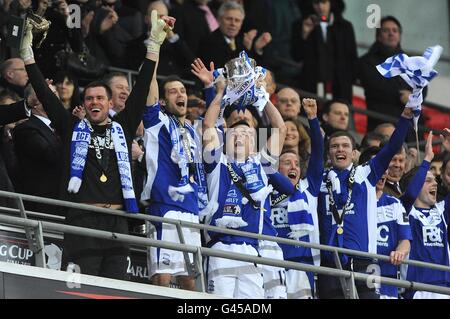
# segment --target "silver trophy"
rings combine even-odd
[[[217,70],[216,76],[223,75],[227,80],[227,84],[226,93],[223,100],[225,106],[232,105],[239,111],[245,111],[246,106],[253,105],[258,100],[261,95],[256,84],[265,78],[265,69],[257,65],[255,60],[248,57],[244,50],[240,53],[239,57],[231,60],[226,63],[223,69]]]

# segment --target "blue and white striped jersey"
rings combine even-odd
[[[176,162],[176,155],[174,149],[173,141],[171,136],[170,121],[171,116],[161,111],[159,103],[153,106],[147,106],[145,110],[143,119],[145,130],[144,140],[146,151],[147,179],[145,183],[141,199],[149,201],[150,205],[148,209],[150,213],[160,211],[159,215],[164,214],[164,211],[170,210],[174,210],[191,213],[197,215],[199,210],[198,201],[198,187],[196,183],[190,183],[193,191],[186,193],[181,200],[175,200],[170,196],[168,191],[170,186],[177,187],[179,185],[182,174],[179,166]],[[189,140],[192,154],[196,154],[198,147],[195,141],[195,133],[191,125],[185,124],[185,128],[189,133]]]
[[[377,249],[377,218],[376,214],[377,202],[375,185],[384,173],[393,157],[401,147],[411,123],[408,119],[401,117],[389,142],[379,153],[366,164],[357,166],[355,173],[355,181],[353,185],[353,193],[350,206],[344,217],[343,226],[344,231],[342,235],[337,235],[337,226],[331,212],[328,191],[326,185],[327,178],[331,179],[333,195],[340,214],[348,198],[348,179],[353,165],[342,171],[332,169],[324,174],[323,181],[319,197],[318,211],[322,244],[346,248],[365,252],[376,253]],[[333,258],[332,254],[326,252],[321,255],[328,261],[333,263]],[[342,259],[345,265],[347,256],[343,256]]]
[[[230,217],[244,221],[248,225],[239,224],[238,220],[236,226],[232,228],[237,230],[272,236],[276,236],[276,232],[270,220],[270,198],[266,195],[263,205],[265,211],[255,208],[243,195],[238,188],[233,182],[229,171],[227,165],[229,161],[228,157],[223,154],[221,148],[212,152],[212,158],[216,159],[210,163],[205,163],[205,167],[207,174],[209,201],[216,204],[217,209],[210,219],[210,224],[216,226],[226,218]],[[240,244],[244,243],[258,247],[258,240],[252,238],[222,234],[215,232],[208,232],[211,239],[210,244],[220,241],[227,244]],[[268,195],[270,191],[269,189],[268,178],[260,162],[259,154],[254,157],[254,162],[260,166],[259,173],[261,177],[259,181],[263,183]],[[235,171],[243,179],[245,187],[249,187],[248,182],[239,170]]]
[[[438,203],[430,209],[426,209],[413,207],[410,212],[409,217],[413,238],[410,255],[410,259],[448,266],[450,266],[447,226],[449,221],[450,209],[450,195],[448,195],[445,200]],[[407,280],[424,283],[442,286],[450,286],[450,273],[421,267],[408,266],[407,275]]]
[[[377,202],[377,221],[378,225],[377,238],[377,253],[381,255],[388,255],[397,248],[399,241],[404,240],[412,240],[412,236],[407,213],[400,201],[396,198],[387,194],[383,194]],[[397,277],[398,267],[388,262],[379,261],[379,265],[381,269],[381,276],[395,278]],[[380,294],[398,298],[398,291],[397,287],[385,285],[381,284]]]

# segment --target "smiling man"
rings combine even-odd
[[[130,94],[130,90],[128,81],[126,75],[122,73],[118,72],[114,72],[105,76],[103,80],[111,89],[112,93],[112,106],[110,112],[109,112],[111,117],[122,111],[126,106],[126,102]]]
[[[174,19],[167,17],[158,20],[156,11],[152,14],[153,24],[147,46],[147,54],[133,90],[127,101],[127,107],[111,121],[108,113],[113,104],[111,89],[104,82],[94,82],[87,85],[83,93],[83,105],[86,111],[86,119],[80,119],[69,114],[55,94],[51,91],[36,64],[33,55],[31,29],[27,30],[20,53],[30,77],[32,85],[50,120],[60,135],[64,151],[63,170],[61,182],[62,188],[61,197],[65,200],[100,207],[126,211],[130,213],[137,213],[138,209],[133,188],[130,161],[131,144],[137,128],[141,120],[150,86],[151,79],[159,53],[160,47],[166,36],[166,29],[173,27]],[[63,262],[73,262],[80,267],[81,273],[119,279],[125,279],[127,267],[127,257],[130,247],[124,243],[69,234],[65,234]],[[66,214],[66,224],[128,234],[128,225],[126,217],[100,214],[78,209],[69,209]]]
[[[411,199],[409,204],[404,204],[407,213],[409,213],[409,221],[412,233],[412,238],[411,251],[409,257],[412,260],[417,260],[446,266],[450,266],[450,262],[447,226],[450,220],[450,197],[449,193],[444,200],[438,203],[437,200],[437,184],[435,176],[429,171],[431,158],[427,156],[421,166],[414,169],[407,173],[402,181],[408,188],[407,193]],[[439,286],[448,287],[450,284],[450,277],[448,272],[425,268],[412,266],[408,266],[407,275],[406,280]],[[450,299],[449,295],[444,295],[430,292],[410,290],[406,292],[406,297],[413,299]],[[428,147],[431,151],[426,153],[432,153],[432,147]],[[431,138],[429,138],[429,145],[431,145]],[[450,142],[450,136],[446,139]]]
[[[317,108],[316,101],[311,99],[304,99],[303,104],[311,129],[312,151],[305,179],[300,179],[301,173],[298,155],[292,151],[287,151],[281,154],[280,159],[279,172],[290,179],[292,185],[297,186],[294,194],[289,197],[276,191],[271,195],[272,212],[271,219],[280,237],[289,238],[306,242],[319,243],[318,219],[317,214],[317,196],[319,195],[323,172],[323,160],[324,144],[317,116]],[[310,299],[314,297],[314,273],[289,269],[286,273],[286,283],[288,299]],[[320,265],[320,254],[317,250],[280,243],[285,260],[310,264]]]
[[[367,164],[358,166],[353,165],[353,161],[356,154],[356,148],[354,138],[348,133],[343,131],[332,134],[329,139],[327,148],[332,167],[325,172],[321,188],[318,211],[322,244],[362,251],[376,253],[376,232],[377,226],[376,215],[377,203],[375,186],[386,170],[392,158],[400,148],[406,136],[408,129],[411,125],[412,111],[409,109],[405,109],[393,135],[388,144],[372,159]],[[344,298],[343,292],[338,278],[323,275],[319,275],[318,288],[320,298]],[[367,267],[371,264],[371,260],[362,259],[341,254],[340,259],[344,269],[362,272],[368,271]],[[367,285],[356,282],[359,298],[377,299],[378,297],[373,289],[369,289]],[[332,254],[322,252],[322,266],[331,267],[336,267]]]
[[[205,208],[207,202],[206,183],[202,162],[199,158],[201,151],[201,142],[196,132],[186,119],[188,98],[185,86],[179,76],[168,76],[161,86],[161,99],[155,72],[152,83],[152,88],[148,98],[143,120],[145,129],[144,141],[147,150],[151,150],[146,153],[147,170],[148,174],[141,199],[148,202],[147,212],[151,215],[196,223],[199,223],[199,210]],[[195,290],[195,282],[193,276],[185,270],[188,269],[182,252],[162,248],[150,247],[149,252],[148,265],[151,282],[156,285],[168,287],[172,279],[176,279],[180,285],[182,289]],[[154,222],[148,237],[159,240],[180,243],[176,226]],[[200,233],[198,229],[183,228],[184,241],[190,245],[201,246]],[[188,254],[192,263],[192,254]]]

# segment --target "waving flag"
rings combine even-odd
[[[414,111],[415,117],[415,126],[417,131],[417,125],[421,110],[421,105],[423,101],[423,96],[422,94],[423,88],[427,86],[432,79],[438,75],[438,72],[434,70],[434,67],[437,63],[442,53],[443,49],[440,45],[427,48],[423,56],[421,57],[410,57],[405,54],[399,54],[389,58],[383,63],[377,66],[377,70],[386,78],[391,78],[397,76],[401,76],[404,81],[412,88],[413,92],[410,96],[406,107],[410,108]]]

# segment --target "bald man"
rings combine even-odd
[[[292,88],[284,88],[278,92],[278,97],[276,106],[282,116],[284,120],[298,117],[300,113],[301,107],[300,95]]]

